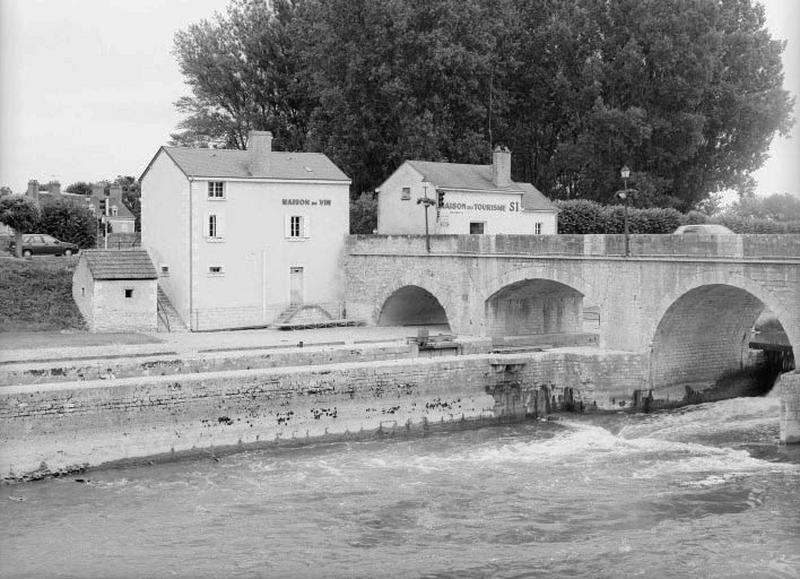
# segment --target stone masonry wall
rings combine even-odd
[[[62,359],[36,362],[18,361],[0,361],[0,384],[13,385],[60,382],[72,382],[131,377],[143,377],[208,372],[214,372],[290,366],[307,366],[357,361],[364,362],[418,357],[418,353],[411,344],[401,343],[354,344],[347,347],[343,342],[324,346],[299,347],[298,343],[288,347],[207,351],[181,354],[177,352],[128,356],[81,359]],[[488,353],[491,346],[490,339],[460,339],[455,341],[462,354]]]
[[[155,332],[157,328],[157,315],[156,311],[157,293],[157,285],[156,280],[97,280],[94,285],[93,316],[91,330],[96,332],[129,331]],[[127,289],[133,293],[129,298],[124,297]]]
[[[571,289],[557,296],[566,307],[570,292],[581,294],[584,306],[596,306],[599,312],[599,346],[643,354],[653,353],[654,388],[668,388],[696,378],[706,383],[741,368],[749,330],[763,308],[771,309],[782,325],[792,345],[800,345],[800,236],[730,236],[702,239],[666,235],[660,236],[632,236],[633,255],[627,259],[614,252],[619,236],[433,236],[430,254],[425,249],[423,236],[350,236],[347,262],[347,316],[374,324],[383,304],[406,285],[424,289],[439,300],[454,334],[479,336],[498,335],[487,301],[510,294],[507,289],[548,283]],[[543,331],[544,315],[529,308],[526,324],[503,324],[506,331]],[[535,316],[543,318],[537,327]]]
[[[530,391],[540,386],[572,386],[587,406],[597,401],[599,406],[617,405],[645,380],[641,357],[625,353],[597,354],[555,351],[503,357],[484,355],[234,371],[34,385],[7,386],[0,391],[0,478],[15,479],[76,469],[114,461],[191,452],[213,452],[242,446],[373,434],[377,432],[403,432],[439,424],[486,420],[504,416],[502,405],[487,392],[487,387],[508,385]],[[514,361],[513,372],[498,371],[497,361]]]
[[[784,374],[780,377],[781,401],[780,437],[782,443],[789,444],[800,444],[800,373],[795,372],[793,373]]]

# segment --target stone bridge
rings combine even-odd
[[[715,380],[724,374],[742,369],[747,361],[752,327],[764,311],[777,318],[795,351],[800,343],[800,235],[754,235],[705,237],[670,235],[631,235],[629,257],[624,256],[624,238],[620,235],[497,236],[430,236],[430,253],[422,236],[350,236],[346,258],[346,299],[348,316],[379,325],[447,323],[456,334],[486,336],[568,336],[582,333],[585,307],[599,313],[597,336],[599,347],[643,354],[649,388]]]

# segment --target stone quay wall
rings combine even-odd
[[[324,345],[278,347],[188,352],[143,352],[135,357],[125,356],[112,356],[65,358],[37,361],[26,361],[22,359],[0,360],[0,384],[13,385],[58,382],[66,382],[155,376],[293,366],[312,366],[356,361],[361,362],[423,357],[426,352],[419,352],[415,344],[401,343],[357,343],[348,345],[343,342]],[[453,346],[457,348],[460,354],[469,355],[489,352],[492,340],[466,337],[453,340]]]
[[[567,398],[601,408],[630,406],[632,391],[644,387],[647,366],[640,355],[622,352],[605,352],[575,349],[510,355],[487,354],[319,365],[311,367],[287,367],[8,386],[0,389],[0,478],[9,481],[30,479],[123,461],[160,460],[187,454],[211,454],[275,444],[405,433],[440,425],[519,418],[531,412],[542,391],[554,405]]]

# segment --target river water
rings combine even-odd
[[[327,444],[251,452],[165,464],[89,472],[82,475],[0,488],[0,574],[4,577],[694,577],[800,577],[800,448],[778,446],[779,399],[767,397],[731,400],[648,415],[566,416],[555,422],[538,422],[435,433],[424,437]]]

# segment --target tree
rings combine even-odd
[[[90,196],[92,193],[92,185],[83,181],[79,181],[69,185],[65,190],[65,191],[69,193]]]
[[[760,197],[750,196],[741,198],[728,209],[727,214],[734,216],[744,218],[768,219],[776,221],[800,221],[800,198],[787,194],[774,194],[767,197]]]
[[[688,210],[712,192],[728,189],[748,190],[774,135],[788,133],[792,100],[782,86],[782,44],[766,32],[763,7],[752,0],[615,0],[276,0],[274,16],[261,0],[233,0],[226,15],[194,25],[176,37],[176,56],[193,94],[177,104],[188,115],[176,140],[186,143],[244,147],[249,128],[274,130],[278,148],[316,150],[326,153],[353,178],[352,199],[372,190],[407,158],[469,163],[489,163],[493,145],[504,144],[514,152],[513,178],[533,183],[550,197],[610,202],[620,187],[619,168],[630,165],[639,204]]]
[[[172,135],[172,144],[198,146],[222,146],[232,148],[245,148],[249,129],[271,130],[275,138],[274,144],[277,149],[296,150],[304,146],[305,123],[309,114],[302,112],[307,95],[299,89],[295,46],[289,30],[296,8],[292,0],[274,0],[272,11],[265,0],[232,0],[225,15],[216,14],[214,20],[204,20],[177,34],[173,53],[193,94],[176,101],[176,108],[187,116],[179,125],[181,131]]]
[[[81,205],[68,199],[57,199],[42,206],[40,220],[38,226],[42,233],[46,233],[60,240],[77,244],[80,248],[90,248],[95,246],[97,230],[96,218],[87,206]]]
[[[34,231],[39,222],[40,214],[38,206],[33,200],[23,195],[9,195],[0,198],[0,221],[12,228],[15,232],[15,236],[16,246],[15,251],[18,258],[22,257],[22,234]]]
[[[374,194],[364,193],[350,204],[350,233],[355,234],[372,234],[377,228],[377,200]]]

